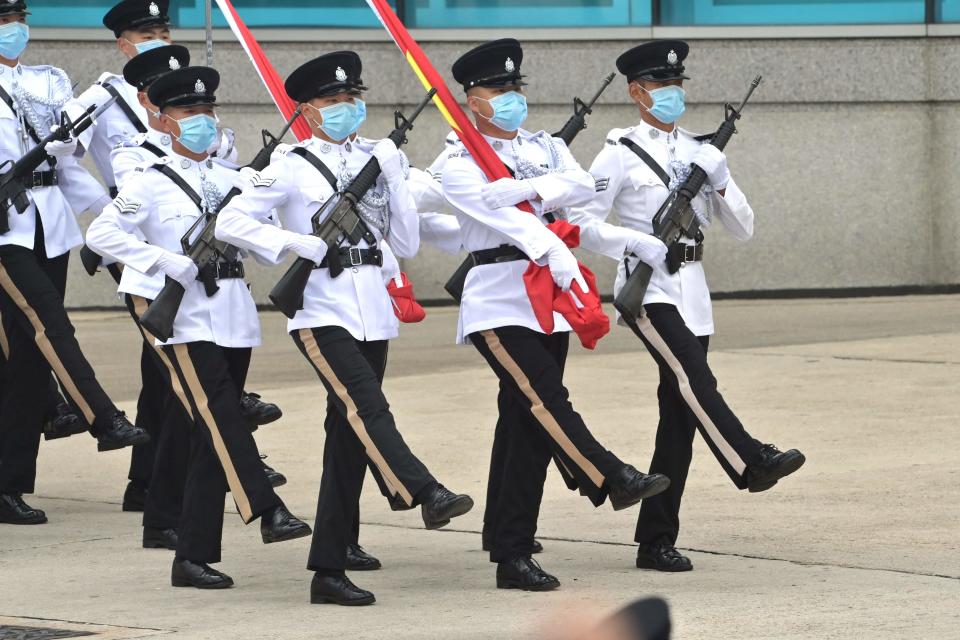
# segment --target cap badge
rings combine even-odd
[[[178,61],[176,57],[171,56],[169,59],[169,66],[170,70],[177,70],[181,68],[180,62]]]
[[[201,79],[197,79],[194,88],[196,93],[206,93],[206,87],[204,83],[203,83]]]
[[[510,57],[507,57],[505,63],[504,67],[507,72],[511,73],[515,71],[515,64]]]
[[[158,6],[155,2],[151,2],[148,7],[148,14],[155,17],[160,15],[160,10]]]
[[[341,82],[345,82],[347,79],[347,74],[343,68],[338,66],[335,72],[335,76],[337,81]]]
[[[678,55],[675,51],[671,49],[667,55],[667,61],[669,65],[676,65],[679,61]]]

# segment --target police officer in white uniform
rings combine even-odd
[[[457,213],[463,244],[476,263],[467,276],[460,309],[458,342],[471,342],[500,378],[499,417],[490,469],[490,484],[500,487],[498,496],[488,496],[488,504],[495,504],[498,513],[487,513],[485,520],[494,527],[490,537],[490,560],[497,563],[497,587],[540,591],[555,589],[560,582],[530,559],[547,466],[554,455],[596,507],[609,495],[614,509],[623,509],[663,490],[670,482],[662,475],[644,475],[606,449],[596,440],[570,402],[562,379],[571,327],[563,317],[554,313],[555,330],[546,335],[535,316],[522,279],[530,259],[548,267],[555,282],[566,292],[575,279],[583,290],[588,290],[574,255],[545,223],[563,216],[565,207],[584,203],[594,196],[594,179],[578,165],[562,141],[542,132],[532,133],[521,128],[527,112],[520,71],[524,51],[515,39],[503,39],[482,44],[460,57],[453,65],[453,75],[465,90],[477,127],[515,177],[490,182],[464,146],[450,154],[442,169],[442,193]],[[537,215],[520,210],[516,205],[529,200]],[[645,242],[656,254],[656,242]]]
[[[782,477],[799,469],[805,456],[795,449],[783,452],[750,436],[721,396],[707,361],[708,338],[714,331],[711,304],[702,262],[704,246],[702,234],[669,248],[669,257],[682,267],[671,275],[664,260],[657,262],[644,301],[645,312],[638,323],[644,343],[660,369],[658,394],[660,418],[650,473],[666,473],[673,481],[668,491],[643,501],[635,537],[639,545],[636,567],[667,571],[692,570],[692,562],[675,549],[679,528],[679,507],[691,459],[693,437],[698,428],[718,461],[738,488],[754,492],[768,490]],[[737,239],[748,240],[753,234],[754,213],[729,172],[725,155],[709,143],[709,137],[696,136],[676,125],[684,110],[684,64],[689,48],[684,41],[664,40],[641,44],[618,57],[617,68],[628,80],[628,94],[638,106],[641,120],[635,127],[611,130],[603,148],[592,164],[591,173],[607,188],[576,212],[586,238],[597,232],[586,217],[599,221],[615,210],[624,227],[651,234],[653,217],[672,189],[685,178],[692,163],[706,171],[709,183],[692,203],[703,228],[718,222]],[[629,255],[621,264],[614,290],[618,292],[636,259]],[[620,261],[624,254],[615,251],[606,254]]]
[[[101,186],[75,161],[76,141],[48,143],[46,150],[49,158],[35,173],[26,194],[30,204],[21,214],[12,206],[7,212],[9,230],[0,235],[0,304],[9,350],[0,421],[0,522],[31,524],[47,521],[44,513],[25,504],[21,494],[33,492],[40,435],[46,411],[51,367],[73,405],[99,439],[98,448],[103,451],[146,442],[146,433],[130,424],[105,393],[80,348],[63,306],[69,250],[83,242],[74,213],[101,206],[109,199]],[[18,62],[29,41],[26,1],[0,3],[0,162],[15,162],[60,122],[61,107],[72,97],[72,84],[64,72],[51,66],[24,66]]]
[[[220,542],[223,521],[222,504],[228,485],[244,523],[261,517],[261,535],[265,544],[309,535],[311,528],[290,514],[263,474],[257,448],[237,401],[244,383],[252,349],[261,342],[255,305],[243,277],[243,263],[222,261],[217,265],[218,292],[207,297],[195,263],[181,252],[180,239],[199,217],[213,213],[240,174],[211,161],[207,152],[216,133],[215,94],[220,74],[208,67],[185,67],[159,77],[148,88],[149,101],[159,107],[163,129],[173,138],[170,155],[153,162],[137,177],[127,182],[117,197],[92,224],[86,238],[92,249],[150,276],[159,271],[181,284],[186,290],[168,342],[158,343],[164,355],[172,388],[178,382],[182,400],[194,421],[191,436],[189,469],[171,580],[174,586],[221,588],[232,586],[234,580],[208,565],[220,561]]]
[[[303,307],[288,323],[288,332],[323,382],[336,415],[329,415],[314,539],[307,568],[316,571],[311,586],[311,601],[353,605],[371,604],[375,595],[354,585],[344,574],[347,549],[368,460],[377,468],[396,510],[420,505],[425,526],[435,530],[474,506],[469,496],[454,494],[439,484],[403,441],[381,388],[389,338],[396,337],[398,324],[384,285],[380,241],[389,240],[398,257],[411,257],[419,247],[418,217],[408,191],[405,160],[391,140],[372,141],[356,136],[365,116],[360,57],[349,50],[323,55],[297,68],[285,82],[287,94],[301,105],[314,137],[297,145],[279,147],[268,168],[253,177],[252,183],[217,216],[217,237],[277,262],[290,252],[316,263],[305,291]],[[374,157],[383,171],[375,186],[365,196],[359,209],[372,240],[328,254],[326,243],[312,234],[311,216],[353,178]],[[332,278],[327,266],[329,260],[339,260],[345,271]],[[267,216],[276,208],[283,228],[275,227]]]
[[[121,75],[105,72],[89,88],[66,105],[65,111],[74,118],[93,104],[102,104],[113,96],[117,100],[79,138],[80,149],[90,154],[113,198],[122,182],[113,165],[112,151],[139,135],[146,135],[151,129],[149,115],[140,98],[140,92]],[[152,391],[165,385],[153,362],[155,357],[146,346],[141,353],[142,390],[138,399],[136,423],[153,437],[153,443],[133,448],[122,506],[124,511],[142,511],[146,500],[146,489],[150,483],[155,454],[155,445],[159,440],[160,422],[154,418],[164,412],[158,401],[163,396]],[[128,60],[171,43],[167,0],[122,0],[104,15],[103,24],[115,35],[117,48]],[[241,401],[245,414],[256,426],[280,419],[282,413],[276,405],[261,401],[258,395],[242,392]],[[237,156],[232,129],[218,128],[220,134],[211,149],[215,156],[233,162]],[[119,284],[121,277],[120,265],[105,260],[105,267]],[[135,323],[138,316],[131,310]]]

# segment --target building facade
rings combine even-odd
[[[755,74],[765,76],[727,150],[732,172],[748,196],[757,215],[755,239],[745,245],[732,240],[718,227],[707,232],[706,258],[709,282],[715,292],[762,292],[956,287],[960,282],[960,180],[960,23],[960,0],[813,1],[718,0],[409,0],[394,2],[436,66],[446,71],[458,54],[479,41],[510,35],[523,41],[531,114],[528,128],[556,131],[571,114],[573,96],[590,96],[624,49],[650,38],[679,37],[690,41],[687,127],[703,133],[719,126],[725,102],[738,102]],[[282,76],[313,55],[349,47],[362,55],[370,116],[363,133],[376,138],[390,131],[393,110],[419,101],[421,86],[361,0],[233,0]],[[61,65],[81,87],[95,80],[101,70],[120,71],[123,61],[101,19],[109,0],[49,0],[31,7],[32,42],[24,61]],[[214,63],[225,77],[219,93],[222,122],[238,130],[243,158],[254,156],[262,128],[278,129],[283,123],[230,31],[214,29]],[[639,118],[620,78],[609,88],[571,150],[585,166],[599,150],[609,129],[635,123]],[[405,266],[421,299],[444,301],[443,283],[459,261],[428,248]],[[189,46],[197,61],[204,60],[204,0],[173,0],[174,39]],[[407,152],[417,166],[428,165],[441,150],[447,127],[438,113],[425,113],[411,134]],[[88,278],[76,264],[67,303],[75,307],[117,305],[107,278]],[[254,292],[261,303],[281,272],[251,269]],[[612,285],[614,263],[601,257],[585,256],[608,293]]]

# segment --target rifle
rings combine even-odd
[[[604,79],[600,88],[589,102],[585,103],[578,97],[574,97],[574,113],[559,131],[552,135],[561,139],[569,146],[580,132],[586,128],[586,115],[591,114],[593,106],[617,74],[611,73]],[[459,303],[462,297],[463,290],[468,273],[474,266],[473,258],[468,255],[444,285],[444,289]]]
[[[680,240],[681,235],[696,236],[700,226],[691,204],[706,180],[706,174],[702,168],[692,164],[690,173],[683,183],[673,190],[653,218],[654,235],[669,247]],[[643,300],[654,268],[639,261],[614,301],[614,306],[631,328],[637,333],[636,321],[643,312]],[[736,123],[753,92],[761,82],[761,76],[756,76],[738,109],[729,104],[725,104],[725,117],[723,122],[709,142],[722,151],[736,131]],[[671,274],[677,270],[671,267]]]
[[[313,234],[326,242],[328,247],[328,265],[331,279],[339,276],[343,269],[338,256],[340,242],[347,241],[352,248],[362,240],[372,245],[376,243],[366,224],[357,213],[358,203],[374,185],[381,172],[378,161],[372,157],[349,184],[340,193],[338,198],[332,197],[312,216]],[[269,300],[289,318],[293,318],[302,305],[304,292],[315,265],[313,261],[299,257],[269,293]],[[399,110],[395,111],[395,128],[387,137],[399,148],[407,141],[406,133],[413,128],[414,122],[436,94],[436,89],[431,89],[416,107],[408,119]]]
[[[10,231],[8,211],[12,205],[18,214],[23,214],[31,203],[25,192],[32,187],[31,181],[34,173],[40,165],[49,160],[45,147],[48,143],[55,141],[65,142],[74,136],[83,132],[95,122],[96,118],[116,101],[112,97],[100,106],[92,105],[84,111],[76,121],[72,121],[65,112],[61,113],[61,121],[59,127],[45,137],[34,147],[27,152],[17,161],[7,160],[0,165],[0,169],[9,164],[11,168],[0,175],[0,235]]]
[[[574,113],[559,131],[554,134],[554,136],[562,139],[567,145],[571,144],[580,131],[586,128],[586,115],[592,114],[592,107],[616,76],[616,73],[611,73],[604,79],[600,88],[589,102],[585,103],[578,97],[574,97]]]
[[[182,237],[180,242],[184,254],[194,260],[199,269],[198,279],[202,282],[207,296],[212,296],[220,289],[216,283],[217,263],[223,261],[232,262],[237,260],[239,249],[215,238],[216,213],[206,216],[201,216]],[[185,293],[184,287],[177,281],[167,277],[163,288],[140,318],[140,323],[149,333],[163,341],[169,340],[173,333],[173,324]],[[265,129],[261,131],[263,144],[262,148],[247,166],[257,171],[262,170],[268,166],[273,153],[302,111],[298,106],[277,137]],[[242,191],[234,186],[225,196],[218,206],[217,213]],[[200,225],[204,226],[192,242],[191,237]]]

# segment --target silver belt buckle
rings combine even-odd
[[[357,267],[362,265],[362,257],[361,253],[360,248],[356,247],[350,247],[348,253],[350,262],[350,266],[353,267],[355,272],[357,271]]]

